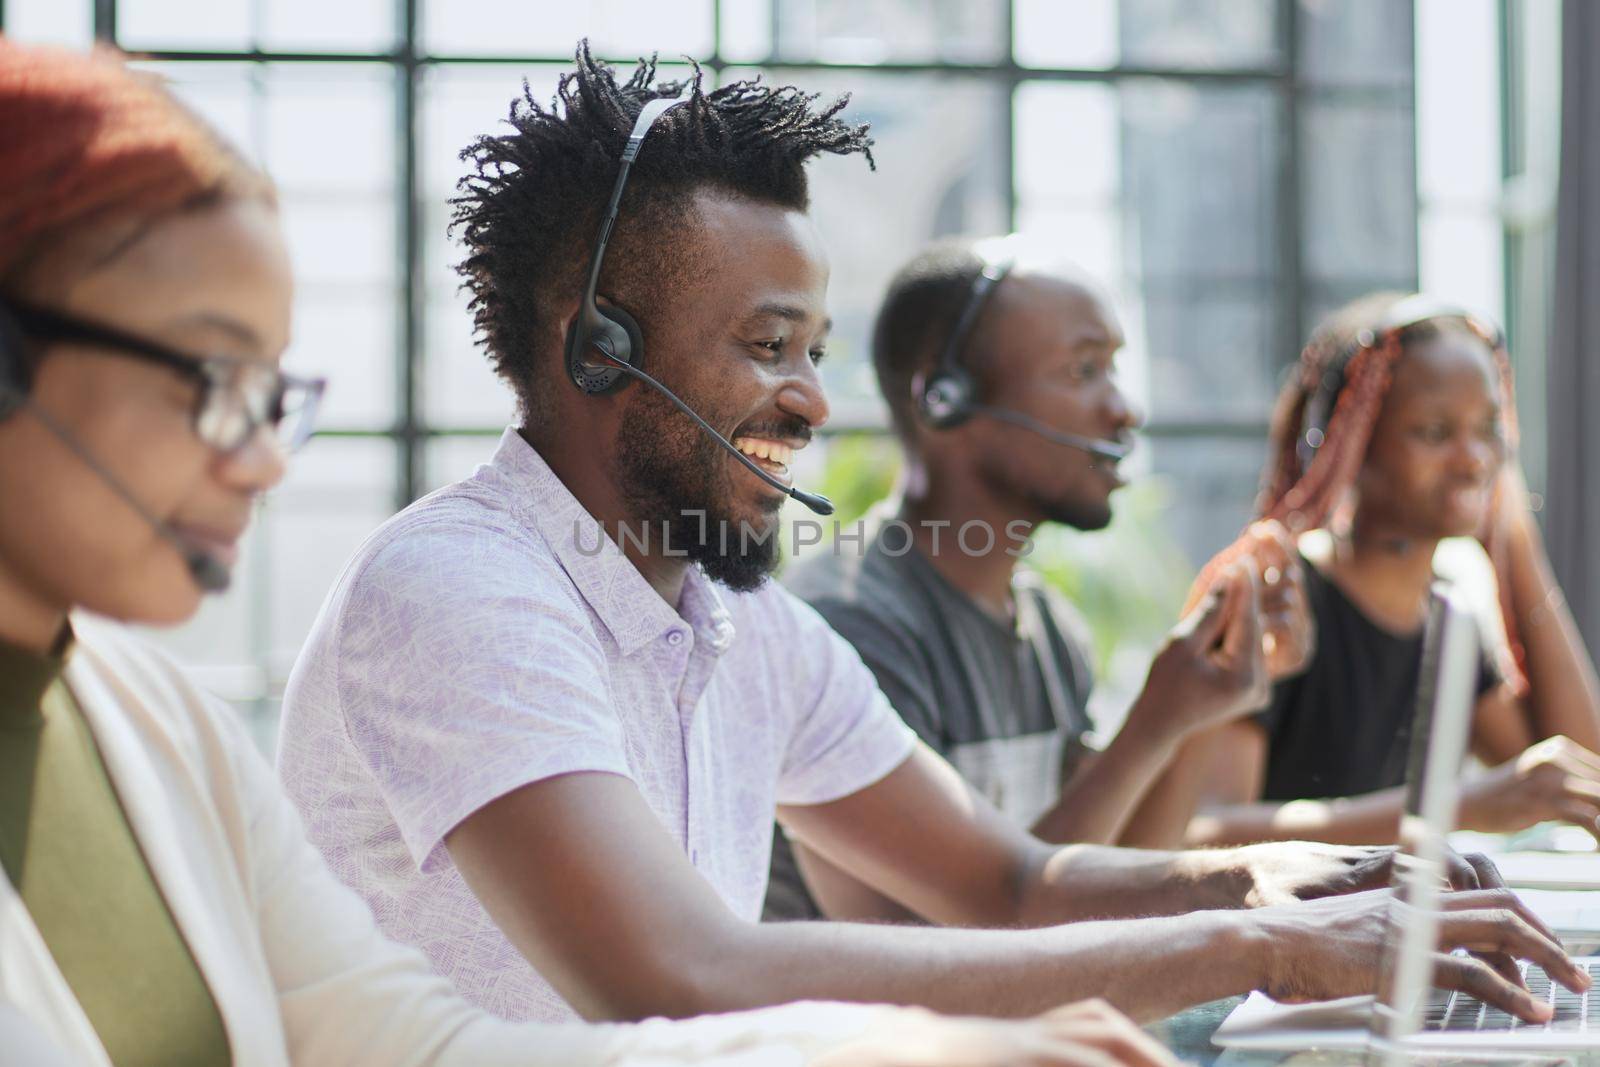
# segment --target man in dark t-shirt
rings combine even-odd
[[[854,645],[903,719],[1009,819],[1047,841],[1171,845],[1192,814],[1191,797],[1151,790],[1166,762],[1189,732],[1258,709],[1267,697],[1261,631],[1268,626],[1286,656],[1304,635],[1296,566],[1283,538],[1272,539],[1182,626],[1158,655],[1126,722],[1102,753],[1090,742],[1088,638],[1078,614],[1021,560],[1037,525],[1055,521],[1088,531],[1108,525],[1120,458],[1139,419],[1114,381],[1114,356],[1123,343],[1122,326],[1098,286],[1073,269],[1022,263],[972,243],[948,243],[923,251],[896,275],[878,315],[873,344],[875,366],[906,460],[897,492],[839,542],[792,567],[785,582]],[[914,917],[781,832],[776,841],[766,918],[901,919]],[[1252,565],[1273,559],[1272,610],[1264,610]]]
[[[982,610],[910,545],[910,530],[879,506],[864,523],[865,552],[825,552],[794,568],[785,582],[856,648],[901,717],[975,788],[1018,825],[1031,826],[1056,803],[1064,779],[1091,749],[1086,737],[1092,726],[1086,707],[1092,683],[1087,629],[1078,613],[1031,569],[1019,568],[1011,586],[1018,622],[1014,627]],[[823,914],[806,887],[786,837],[775,834],[773,869],[765,913],[768,918],[819,918]]]

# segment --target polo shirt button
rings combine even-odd
[[[684,639],[684,633],[680,630],[675,629],[669,631],[667,635],[667,640],[670,645],[675,646],[681,645]]]

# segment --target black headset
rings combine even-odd
[[[596,302],[598,281],[606,247],[612,232],[629,171],[651,126],[667,111],[693,97],[654,99],[643,106],[621,154],[620,169],[604,215],[590,265],[588,280],[579,307],[566,337],[565,362],[569,378],[585,395],[603,395],[617,391],[631,378],[637,378],[661,394],[747,469],[769,485],[821,515],[833,514],[833,504],[824,496],[784,484],[759,467],[665,385],[643,370],[644,342],[636,319],[614,303],[602,308]],[[591,349],[601,354],[602,360],[586,358]]]
[[[930,375],[917,395],[917,406],[925,422],[934,429],[951,429],[967,421],[977,410],[976,384],[971,373],[960,363],[960,357],[970,334],[994,290],[1014,268],[1014,258],[990,259],[984,256],[982,267],[971,283],[966,301]]]
[[[600,395],[615,392],[627,383],[628,377],[616,362],[640,369],[644,360],[644,343],[638,323],[628,312],[614,304],[601,308],[596,301],[598,281],[606,249],[617,217],[619,204],[633,163],[650,128],[667,110],[689,101],[690,97],[652,99],[642,107],[621,155],[621,163],[591,259],[587,283],[577,313],[566,336],[565,357],[569,378],[586,395]],[[590,348],[599,349],[611,362],[593,360],[588,354]]]
[[[916,404],[923,421],[933,429],[948,430],[961,425],[978,415],[1017,426],[1051,443],[1084,451],[1097,460],[1116,462],[1126,457],[1133,447],[1129,439],[1101,440],[1058,430],[1023,412],[982,403],[977,396],[976,382],[960,358],[970,335],[997,286],[1012,272],[1016,262],[1015,257],[993,258],[978,250],[983,265],[971,283],[965,303],[929,377],[917,392]]]

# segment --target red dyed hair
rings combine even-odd
[[[16,44],[0,35],[0,283],[12,281],[41,250],[67,234],[109,218],[146,218],[232,195],[273,198],[271,184],[150,75],[128,70],[119,54],[106,48],[88,54]]]
[[[1514,454],[1517,436],[1511,368],[1501,335],[1473,317],[1446,313],[1383,330],[1380,325],[1388,310],[1401,302],[1405,295],[1396,293],[1363,297],[1335,313],[1315,333],[1301,355],[1300,364],[1283,389],[1272,416],[1268,457],[1256,506],[1257,520],[1278,520],[1293,536],[1328,525],[1354,484],[1363,463],[1396,363],[1409,345],[1438,334],[1444,322],[1454,323],[1485,344],[1492,354],[1499,381],[1501,415],[1508,455]],[[1509,680],[1519,695],[1526,691],[1525,653],[1510,600],[1506,533],[1500,507],[1502,491],[1497,481],[1486,522],[1478,534],[1498,577],[1499,604],[1512,662],[1506,666]],[[1191,605],[1203,597],[1228,566],[1249,550],[1243,537],[1209,561],[1190,592]],[[1309,426],[1308,409],[1319,394],[1337,394],[1324,426]]]

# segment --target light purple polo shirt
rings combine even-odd
[[[432,494],[383,524],[357,551],[325,603],[291,677],[283,708],[278,770],[310,833],[340,878],[365,895],[387,935],[417,946],[471,1001],[507,1019],[564,1020],[576,1014],[500,933],[450,861],[443,837],[474,810],[525,784],[571,772],[605,772],[630,778],[674,841],[738,917],[758,922],[767,881],[775,804],[816,804],[847,796],[882,778],[908,756],[914,741],[850,645],[775,581],[744,595],[718,588],[692,568],[676,611],[651,588],[530,446],[508,429],[491,462],[469,478]]]

